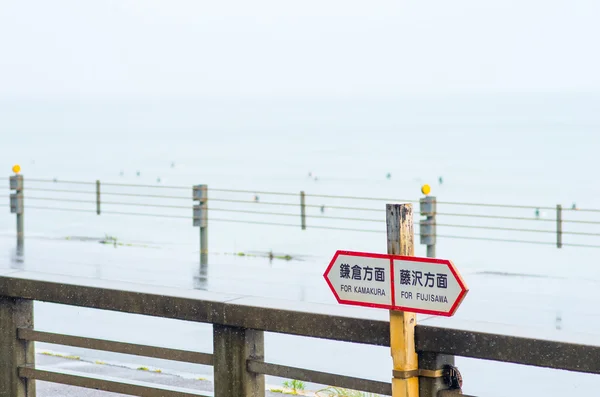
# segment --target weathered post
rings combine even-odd
[[[16,165],[13,168],[15,175],[10,176],[9,180],[10,184],[10,189],[16,192],[10,194],[10,207],[11,213],[16,213],[17,235],[17,245],[22,247],[24,242],[24,206],[23,183],[23,176],[19,174],[20,170],[20,166]]]
[[[193,226],[198,226],[200,230],[200,264],[205,266],[208,262],[208,227],[207,220],[208,216],[207,211],[207,185],[197,185],[193,186],[193,200],[199,203],[193,206]]]
[[[100,180],[96,180],[96,207],[97,215],[100,215],[101,213],[100,205],[101,201],[100,188]]]
[[[300,194],[301,216],[301,226],[302,230],[306,230],[306,215],[305,196],[305,192],[301,190]]]
[[[28,380],[18,376],[18,367],[27,364],[34,364],[34,343],[18,339],[17,332],[17,328],[33,328],[33,301],[23,299],[4,297],[0,297],[0,351],[2,355],[0,362],[0,397],[35,397],[35,380]]]
[[[557,230],[557,248],[562,248],[562,207],[560,204],[556,206],[556,214],[557,226],[556,224]]]
[[[418,358],[415,349],[415,336],[416,314],[409,312],[390,310],[390,341],[393,364],[392,397],[419,397]],[[387,253],[393,255],[414,256],[414,233],[413,212],[411,204],[386,204],[387,237]]]
[[[247,360],[264,361],[264,332],[262,331],[213,324],[213,355],[214,377],[214,397],[265,397],[265,389],[264,375],[247,371]]]
[[[426,219],[422,219],[420,222],[420,243],[427,246],[427,257],[434,258],[436,257],[436,197],[428,196],[420,199],[420,210],[421,216],[426,216]]]

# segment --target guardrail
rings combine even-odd
[[[434,254],[436,238],[442,238],[536,244],[563,247],[577,247],[600,248],[600,217],[594,218],[600,209],[584,209],[575,207],[518,205],[439,201],[432,197],[409,200],[402,199],[318,194],[232,189],[207,188],[203,184],[205,194],[200,201],[194,194],[194,186],[153,185],[76,181],[29,178],[25,180],[21,174],[10,177],[10,188],[14,190],[9,205],[0,202],[0,206],[9,206],[17,215],[17,236],[24,235],[22,219],[26,200],[28,209],[83,212],[105,215],[141,216],[189,220],[200,227],[201,253],[208,253],[207,222],[228,222],[309,229],[379,233],[384,233],[385,215],[383,203],[388,202],[409,202],[421,204],[421,211],[414,212],[428,218],[420,221],[417,235],[421,234],[421,243],[428,246],[428,252]],[[470,235],[438,233],[439,229],[473,231]],[[63,206],[39,205],[35,202],[53,202]],[[547,236],[547,239],[530,239],[521,237]],[[276,219],[294,219],[298,222],[280,221]],[[375,203],[381,204],[376,208],[371,207]],[[455,219],[463,219],[459,224]]]
[[[35,380],[40,380],[133,395],[150,396],[205,396],[209,393],[118,379],[44,367],[35,364],[34,342],[42,342],[208,365],[214,367],[214,397],[265,396],[264,375],[273,375],[385,395],[391,395],[390,383],[264,362],[264,331],[378,346],[390,346],[390,322],[360,317],[350,308],[304,303],[289,303],[258,298],[227,295],[195,290],[183,291],[135,284],[119,283],[62,276],[51,276],[15,270],[3,270],[0,277],[0,397],[35,397]],[[460,356],[588,373],[600,374],[600,347],[436,327],[420,324],[415,330],[415,343],[419,358],[419,387],[421,397],[458,396],[458,391],[449,390],[443,370],[454,363],[454,356]],[[34,330],[33,301],[39,301],[213,324],[213,354],[44,332]]]

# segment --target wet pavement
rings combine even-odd
[[[177,388],[182,388],[200,391],[207,395],[213,395],[213,384],[211,380],[199,376],[193,377],[186,377],[162,372],[161,368],[144,367],[130,368],[123,366],[113,365],[100,361],[86,362],[77,357],[69,358],[54,356],[46,352],[36,355],[36,364],[41,366],[50,367],[54,369],[72,371],[83,374],[90,374],[107,377],[124,379]],[[89,397],[112,397],[127,396],[124,394],[107,392],[84,388],[41,381],[36,381],[37,395],[41,397],[61,397],[66,396]],[[281,385],[266,385],[266,397],[280,397],[284,394],[278,392],[274,392],[270,390],[282,390]]]
[[[99,280],[148,286],[157,289],[201,290],[270,298],[275,302],[314,302],[340,309],[321,277],[329,258],[318,256],[288,261],[220,253],[210,254],[208,266],[200,268],[194,247],[151,244],[115,247],[84,239],[49,238],[42,236],[27,238],[24,252],[17,252],[14,237],[0,237],[0,249],[8,254],[0,263],[2,271],[33,271],[50,279],[57,275],[78,276],[90,281]],[[450,319],[419,316],[419,322],[484,331],[596,344],[600,320],[600,309],[592,304],[598,284],[593,278],[585,280],[556,276],[535,277],[525,274],[489,271],[472,265],[460,269],[471,290],[456,316]],[[212,330],[210,325],[35,302],[35,320],[37,329],[48,331],[212,353]],[[390,358],[388,349],[285,335],[266,333],[265,339],[266,359],[270,362],[380,380],[389,381]],[[555,386],[546,388],[549,396],[568,394],[575,387],[583,391],[599,382],[595,376],[458,358],[457,363],[465,379],[465,393],[500,397],[501,392],[488,387],[508,376],[522,380],[523,386],[517,395],[543,390],[552,378]],[[210,367],[38,343],[37,349],[78,356],[86,362],[104,361],[135,368],[142,366],[160,368],[165,373],[212,378]],[[385,310],[356,308],[366,317],[387,317]],[[51,395],[62,395],[61,386],[41,386]],[[284,379],[266,377],[268,383],[280,386]],[[123,371],[124,376],[146,376],[151,374]],[[102,371],[107,369],[90,364],[86,371]],[[57,361],[49,365],[68,365]],[[307,385],[313,391],[319,385]]]

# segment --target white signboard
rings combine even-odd
[[[412,258],[410,259],[393,259],[394,277],[394,288],[395,294],[394,309],[432,314],[447,315],[452,315],[466,292],[466,287],[450,261],[425,258]],[[420,259],[427,259],[426,262]]]
[[[393,297],[391,279],[391,264],[389,256],[385,255],[355,253],[338,251],[332,260],[324,275],[330,287],[339,303],[391,309]]]
[[[353,305],[382,308],[435,315],[452,316],[469,290],[451,261],[441,259],[399,256],[345,251],[337,251],[324,274],[325,279],[339,303]]]

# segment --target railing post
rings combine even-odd
[[[23,176],[18,174],[9,177],[10,189],[15,191],[15,193],[10,194],[10,207],[11,213],[16,213],[17,239],[17,244],[22,247],[24,240],[24,206],[23,183]],[[13,170],[20,169],[15,167]]]
[[[265,389],[264,375],[247,371],[247,360],[253,360],[264,361],[264,332],[262,331],[213,324],[213,354],[214,376],[214,397],[265,397]]]
[[[427,246],[427,257],[436,258],[436,197],[431,196],[427,196],[420,199],[420,210],[421,216],[426,216],[426,219],[422,219],[420,222],[420,243]]]
[[[562,207],[560,204],[556,206],[557,234],[557,248],[562,248]]]
[[[393,362],[392,397],[419,397],[418,358],[415,349],[415,339],[416,313],[390,310],[390,345]],[[387,253],[393,255],[414,256],[414,231],[413,212],[411,204],[386,204],[387,239]]]
[[[301,190],[300,194],[301,216],[301,226],[302,230],[306,230],[306,215],[305,196],[305,192]]]
[[[442,390],[448,390],[448,385],[443,377],[445,369],[449,366],[454,367],[455,361],[454,356],[441,354],[430,352],[419,352],[419,369],[422,374],[428,373],[430,376],[421,376],[419,379],[419,392],[421,397],[438,397],[438,393]]]
[[[100,205],[101,201],[100,188],[100,180],[96,180],[96,207],[97,215],[100,215],[101,213],[101,209]]]
[[[207,196],[207,185],[203,184],[193,186],[193,200],[199,203],[193,206],[193,226],[198,226],[200,230],[200,264],[205,266],[208,262],[208,229]]]
[[[34,343],[17,339],[17,328],[33,328],[33,301],[23,299],[4,297],[0,297],[0,352],[1,356],[0,363],[0,397],[35,397],[35,380],[29,380],[19,377],[18,372],[18,367],[27,364],[34,364]]]

